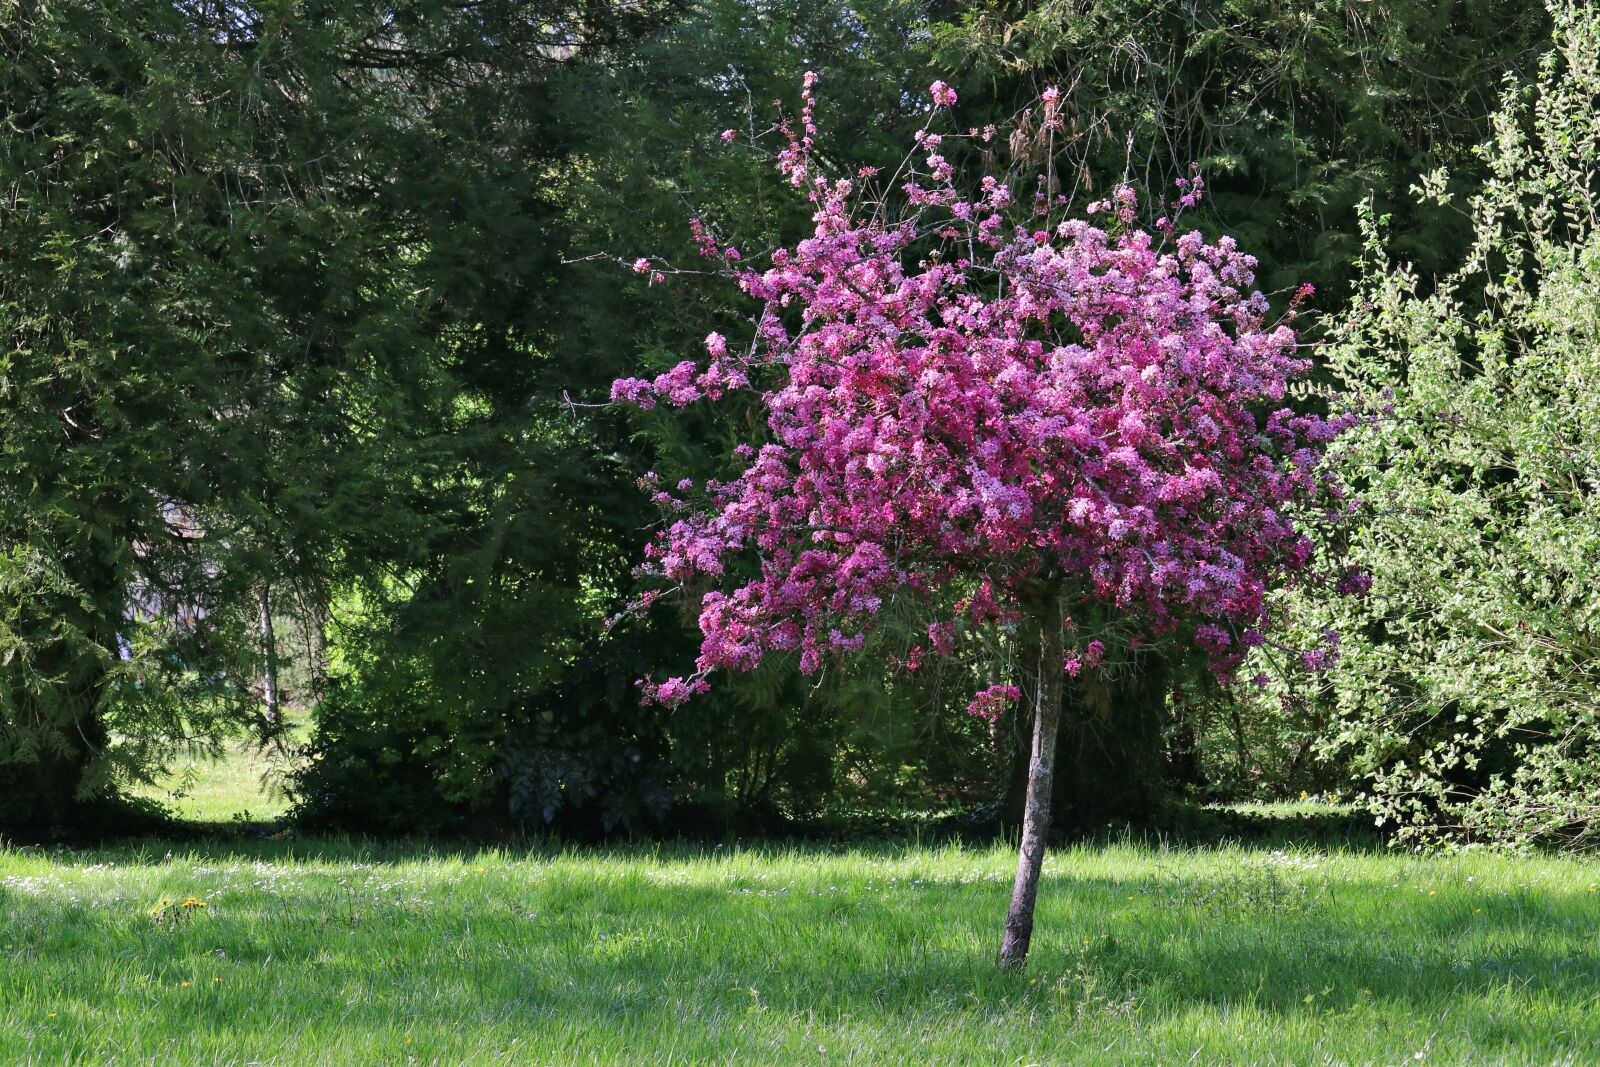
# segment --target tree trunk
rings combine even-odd
[[[1199,742],[1192,707],[1173,699],[1168,708],[1168,715],[1164,731],[1167,738],[1165,761],[1165,778],[1168,783],[1186,790],[1200,790],[1207,784],[1199,748]]]
[[[1132,667],[1112,676],[1087,671],[1070,687],[1062,740],[1062,779],[1057,788],[1056,812],[1063,825],[1090,832],[1116,822],[1145,823],[1157,815],[1169,791],[1166,772],[1165,725],[1170,669],[1158,656],[1142,655]]]
[[[280,707],[277,655],[275,632],[271,611],[270,587],[268,583],[262,581],[257,590],[262,644],[263,666],[263,699],[265,720],[269,726],[278,724]]]
[[[1037,618],[1040,640],[1035,695],[1034,726],[1018,866],[999,959],[1001,967],[1019,968],[1024,966],[1029,952],[1038,887],[1050,827],[1057,735],[1060,721],[1063,671],[1062,620],[1059,599],[1052,593],[1041,604]]]
[[[1129,671],[1109,676],[1084,677],[1064,692],[1063,717],[1052,816],[1055,826],[1092,830],[1113,822],[1140,822],[1156,814],[1171,791],[1164,742],[1170,670],[1161,660],[1145,655]],[[1019,745],[1012,758],[1010,778],[1000,808],[1001,828],[1010,835],[1020,828],[1025,808],[1030,750]],[[1022,656],[1025,665],[1036,664],[1037,646],[1023,645]]]
[[[307,655],[307,671],[310,689],[307,698],[302,698],[301,704],[313,706],[320,704],[325,697],[325,684],[329,671],[326,634],[328,619],[328,610],[320,601],[308,605],[302,602],[301,614],[305,619],[305,640]]]
[[[1015,714],[1002,717],[1001,722],[1007,739],[1010,772],[999,815],[1000,829],[1008,839],[1020,834],[1025,815],[1034,719],[1032,710],[1037,701],[1037,686],[1039,675],[1039,642],[1037,633],[1025,630],[1020,636],[1019,664],[1017,683],[1023,695]]]

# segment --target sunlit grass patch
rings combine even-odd
[[[269,822],[283,817],[290,802],[282,786],[282,773],[286,765],[282,754],[273,747],[263,747],[253,736],[226,740],[219,756],[193,755],[179,758],[154,786],[140,786],[129,790],[132,795],[160,803],[178,819],[197,824],[225,824],[242,821]],[[305,714],[287,709],[286,737],[292,742],[303,741],[310,724]]]
[[[1600,900],[1591,866],[1576,860],[1475,855],[1443,858],[1321,849],[1164,849],[1125,844],[1073,848],[1049,856],[1033,960],[1023,976],[999,973],[992,964],[1015,855],[1007,848],[941,847],[466,851],[321,839],[273,843],[0,853],[0,1062],[362,1063],[423,1062],[1189,1062],[1366,1063],[1432,1062],[1589,1063],[1600,1051]],[[162,902],[204,901],[179,923],[151,922]]]

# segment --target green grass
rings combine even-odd
[[[0,1064],[774,1063],[1357,1064],[1600,1063],[1600,869],[1584,860],[1473,855],[1425,857],[1346,846],[1170,848],[1132,843],[1058,850],[1048,860],[1033,958],[1025,975],[1000,973],[991,965],[1015,860],[1010,849],[882,845],[845,848],[456,851],[418,844],[284,837],[275,841],[159,842],[96,850],[0,849]],[[200,761],[156,795],[195,823],[272,817],[282,801],[262,788],[263,757],[242,744],[217,761]],[[1307,802],[1250,809],[1304,830],[1333,809]],[[177,924],[155,922],[150,909],[193,896],[207,903]]]
[[[179,759],[154,786],[142,786],[129,790],[133,795],[157,801],[187,822],[203,824],[227,824],[239,821],[268,822],[278,819],[287,811],[288,801],[280,785],[284,763],[252,738],[240,738],[227,742],[221,758],[198,756]],[[287,739],[292,742],[304,742],[309,732],[308,716],[296,709],[286,709]]]
[[[1172,850],[1129,844],[1060,850],[1049,857],[1033,958],[1024,976],[997,972],[991,964],[1014,860],[1008,848],[656,849],[593,851],[436,851],[422,845],[291,839],[273,842],[0,852],[0,1063],[442,1063],[1417,1063],[1590,1063],[1600,1059],[1600,902],[1593,866],[1573,860],[1235,848]],[[194,895],[209,905],[176,927],[154,923],[150,907]]]
[[[269,821],[282,817],[288,803],[281,791],[273,787],[277,765],[252,742],[240,742],[231,746],[228,755],[220,759],[192,757],[181,760],[154,786],[145,786],[130,790],[134,795],[158,801],[190,822],[221,824],[233,821]]]

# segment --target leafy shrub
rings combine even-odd
[[[1366,600],[1326,609],[1321,621],[1343,633],[1342,663],[1324,695],[1339,712],[1326,746],[1369,785],[1372,811],[1408,838],[1513,844],[1591,845],[1600,840],[1600,583],[1600,219],[1600,15],[1587,5],[1561,0],[1552,5],[1557,40],[1532,86],[1508,82],[1491,139],[1479,150],[1491,176],[1467,203],[1475,239],[1457,268],[1436,281],[1381,254],[1372,217],[1361,291],[1329,357],[1332,371],[1362,391],[1393,397],[1381,416],[1345,444],[1348,468],[1363,485],[1371,514],[1353,549],[1375,580]],[[1434,173],[1413,189],[1420,199],[1448,202],[1446,175]]]

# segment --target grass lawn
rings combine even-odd
[[[280,790],[268,788],[277,769],[268,756],[250,741],[231,743],[227,758],[217,760],[195,757],[180,760],[156,786],[143,786],[132,791],[135,795],[154,800],[180,813],[187,821],[210,824],[225,824],[237,820],[251,822],[280,819],[287,807],[287,800]]]
[[[226,743],[222,758],[214,759],[198,756],[180,759],[155,786],[141,786],[131,790],[134,795],[159,802],[190,823],[220,826],[243,822],[269,822],[283,817],[289,804],[280,786],[282,763],[251,738],[237,738]],[[301,743],[309,737],[310,723],[307,714],[299,709],[285,708],[288,740]]]
[[[292,837],[276,841],[158,842],[92,851],[0,849],[0,1064],[735,1063],[1396,1063],[1600,1063],[1600,870],[1584,860],[1482,856],[1433,857],[1333,848],[1085,846],[1053,853],[1047,862],[1033,960],[1023,976],[992,967],[1015,858],[1010,849],[914,846],[483,851]],[[151,908],[192,897],[206,902],[185,921],[156,923]]]

